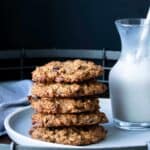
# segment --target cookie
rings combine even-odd
[[[36,112],[49,114],[64,113],[74,113],[89,112],[98,111],[99,107],[99,103],[98,98],[88,98],[76,99],[66,98],[62,99],[58,98],[40,98],[32,97],[33,96],[29,97],[29,101],[30,101],[32,107]]]
[[[86,96],[98,95],[104,93],[106,90],[107,89],[105,85],[100,83],[96,81],[89,81],[85,83],[74,83],[70,84],[64,83],[54,83],[48,84],[34,83],[32,87],[32,95],[34,95],[40,97],[52,97],[50,98],[57,97],[73,97],[71,98]]]
[[[36,113],[32,115],[32,123],[34,126],[43,127],[52,127],[69,126],[79,126],[92,125],[100,123],[106,123],[108,121],[105,114],[101,112],[97,112],[93,113],[87,113],[71,114],[46,114]]]
[[[30,134],[32,138],[48,142],[59,143],[59,144],[74,145],[85,145],[99,142],[103,140],[106,136],[107,133],[105,129],[101,126],[97,126],[99,125],[95,126],[83,127],[78,127],[60,128],[56,129],[54,128],[48,128],[34,127],[30,130]]]
[[[75,60],[70,60],[62,62],[60,61],[52,61],[40,67],[36,67],[36,68],[32,73],[32,80],[36,82],[46,83],[49,82],[56,82],[60,83],[61,82],[70,83],[79,82],[95,78],[103,74],[103,70],[102,66],[98,65],[97,66],[94,62],[82,60],[77,59]]]

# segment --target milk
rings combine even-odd
[[[116,21],[116,25],[120,35],[122,48],[121,51],[121,55],[119,59],[112,69],[109,75],[109,83],[110,95],[112,106],[113,115],[114,121],[115,126],[125,129],[134,129],[132,130],[150,128],[150,24],[145,24],[145,19],[123,19]]]
[[[150,122],[150,58],[146,58],[141,61],[137,61],[133,59],[127,61],[126,59],[120,59],[114,67],[111,72],[109,77],[109,81],[112,106],[113,114],[114,118],[127,122],[135,122],[137,123]]]

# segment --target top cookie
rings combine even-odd
[[[63,82],[70,83],[76,82],[80,82],[91,79],[95,78],[103,74],[103,70],[102,66],[98,65],[97,66],[94,62],[82,60],[77,59],[75,60],[70,60],[62,62],[60,61],[52,61],[48,63],[43,66],[37,67],[36,68],[32,73],[32,80],[36,82],[46,83],[51,82],[55,82],[59,83]]]

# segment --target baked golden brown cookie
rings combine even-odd
[[[85,145],[89,144],[96,143],[102,140],[106,137],[106,133],[107,133],[105,129],[101,126],[96,125],[96,126],[81,127],[77,127],[59,128],[47,128],[33,127],[30,132],[30,134],[32,138],[48,142],[59,143],[59,144],[76,145]]]
[[[32,115],[32,123],[34,126],[43,127],[52,127],[69,126],[80,126],[93,125],[101,123],[106,123],[108,121],[105,114],[101,112],[97,112],[93,113],[87,113],[71,114],[46,114],[36,113]]]
[[[54,83],[48,84],[34,83],[32,87],[32,95],[34,95],[40,97],[72,97],[78,97],[87,96],[98,95],[104,93],[106,90],[107,89],[105,85],[100,83],[96,81],[87,81],[89,82],[81,83],[74,83],[70,84],[64,83]]]
[[[80,99],[62,98],[38,98],[30,96],[29,99],[30,102],[32,107],[36,112],[50,114],[54,114],[59,113],[57,114],[64,113],[74,113],[89,112],[98,111],[99,107],[99,103],[98,98],[84,98]]]
[[[103,69],[100,65],[96,65],[94,62],[82,60],[77,59],[75,60],[70,60],[62,62],[60,61],[52,61],[40,67],[36,67],[36,68],[32,73],[32,80],[38,82],[44,83],[51,82],[61,82],[70,83],[79,82],[95,78],[103,74]]]

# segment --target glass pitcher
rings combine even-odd
[[[146,41],[144,41],[142,49],[142,57],[137,58],[137,54],[140,46],[139,45],[141,41],[140,37],[142,32],[146,25],[144,23],[144,19],[122,19],[115,22],[117,28],[121,39],[121,43],[122,47],[121,54],[119,59],[112,69],[109,75],[109,83],[110,95],[112,107],[114,123],[115,126],[124,129],[133,130],[137,130],[146,129],[150,128],[150,33],[148,33],[148,37]]]

